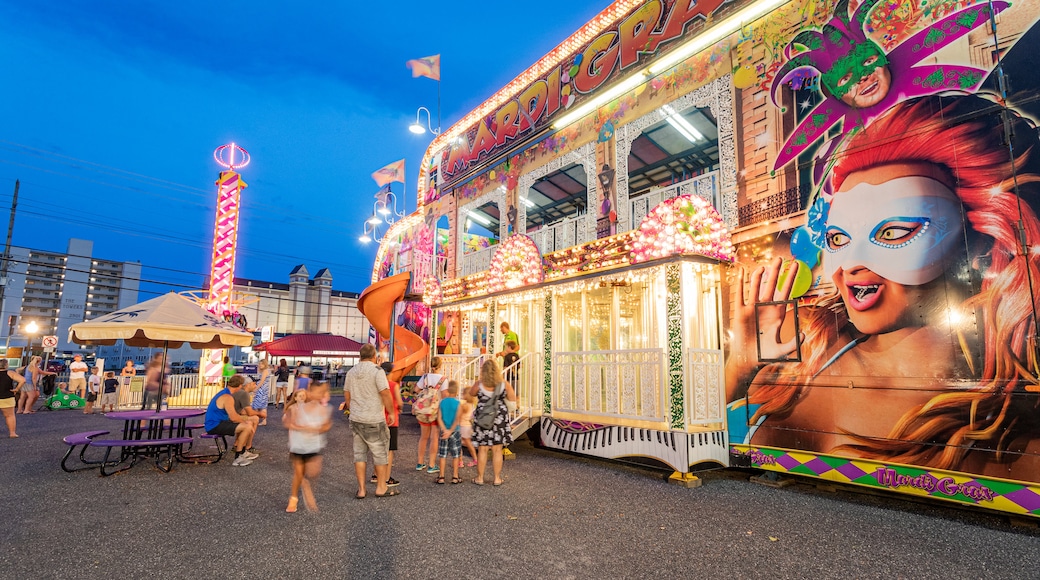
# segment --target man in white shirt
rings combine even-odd
[[[73,361],[70,366],[70,374],[68,387],[70,392],[74,392],[82,398],[86,398],[86,386],[87,388],[86,373],[89,367],[82,360],[82,355],[76,354]]]
[[[360,348],[359,362],[346,374],[344,392],[345,401],[341,407],[349,409],[353,443],[355,470],[359,488],[356,497],[360,499],[366,496],[366,469],[368,452],[372,453],[377,479],[375,495],[381,497],[398,495],[398,490],[388,487],[389,472],[388,453],[390,435],[383,411],[394,408],[386,374],[376,363],[376,350],[373,344],[365,344]]]

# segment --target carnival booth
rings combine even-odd
[[[1034,62],[1036,6],[998,1],[920,10],[877,2],[618,0],[484,103],[434,138],[420,167],[416,212],[396,222],[383,237],[373,271],[373,285],[409,274],[406,303],[388,316],[434,347],[450,377],[469,384],[483,360],[501,352],[505,338],[519,342],[519,362],[505,372],[520,394],[513,433],[531,430],[545,447],[669,468],[674,482],[695,486],[701,466],[741,466],[886,490],[1027,515],[1040,515],[1040,384],[1036,271],[1040,271],[1040,147],[1035,129],[1040,62]],[[1018,93],[1005,95],[1004,67],[1014,67]]]

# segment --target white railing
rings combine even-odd
[[[719,179],[718,171],[712,171],[669,186],[653,190],[630,201],[633,229],[638,228],[642,220],[649,212],[663,201],[682,195],[696,195],[711,203],[714,207],[718,208]]]
[[[492,258],[497,250],[497,246],[491,246],[491,247],[464,254],[461,265],[459,276],[464,277],[480,272],[486,271],[490,266]]]
[[[643,420],[661,421],[666,419],[667,411],[664,383],[663,362],[665,358],[663,349],[641,349],[635,350],[554,353],[553,358],[555,376],[553,394],[553,408],[558,411]]]
[[[544,386],[544,371],[542,361],[542,352],[533,352],[524,355],[513,364],[503,369],[503,376],[513,387],[517,396],[517,408],[511,416],[511,424],[521,423],[526,419],[537,417],[541,415],[543,408]]]
[[[442,374],[452,380],[456,380],[459,384],[460,392],[471,386],[479,375],[480,366],[487,355],[438,355],[441,360],[442,365],[440,369]]]
[[[563,220],[549,226],[544,226],[532,233],[528,234],[532,239],[543,255],[590,241],[583,234],[582,221],[586,216],[580,215]]]
[[[722,350],[706,349],[688,349],[686,353],[685,372],[685,379],[686,425],[700,425],[724,422],[724,380],[723,375],[724,359]]]
[[[169,387],[166,399],[169,408],[204,408],[218,391],[223,388],[222,384],[203,385],[199,387],[199,375],[195,373],[167,376]],[[121,384],[118,389],[118,408],[124,410],[140,409],[143,401],[144,391],[144,376],[133,377],[129,385],[123,385],[121,378],[117,377]]]

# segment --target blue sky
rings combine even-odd
[[[331,268],[335,289],[361,291],[367,285],[376,248],[357,242],[377,188],[370,173],[400,158],[407,159],[407,212],[413,211],[419,163],[431,136],[416,136],[406,131],[420,105],[436,112],[437,86],[433,80],[411,77],[405,61],[438,53],[442,54],[442,126],[447,128],[606,7],[607,0],[559,2],[541,0],[504,4],[465,0],[442,2],[324,2],[295,5],[268,0],[211,2],[93,1],[20,2],[0,0],[0,79],[0,223],[5,223],[16,178],[21,181],[13,244],[63,252],[70,237],[94,240],[94,256],[144,264],[143,279],[177,290],[199,288],[209,268],[218,166],[211,157],[215,147],[233,141],[250,151],[253,161],[241,171],[249,187],[244,193],[236,276],[284,283],[294,264]],[[159,287],[146,283],[140,299],[150,298]]]

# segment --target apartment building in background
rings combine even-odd
[[[26,346],[31,338],[38,350],[42,336],[58,336],[57,355],[76,352],[92,352],[91,348],[73,344],[68,341],[69,328],[72,324],[93,318],[137,303],[141,274],[141,264],[137,262],[124,262],[93,257],[93,241],[71,238],[65,253],[12,246],[7,261],[3,301],[0,305],[0,341],[11,346]],[[39,330],[29,337],[24,328],[31,321],[35,321]],[[11,316],[17,316],[13,326]]]

